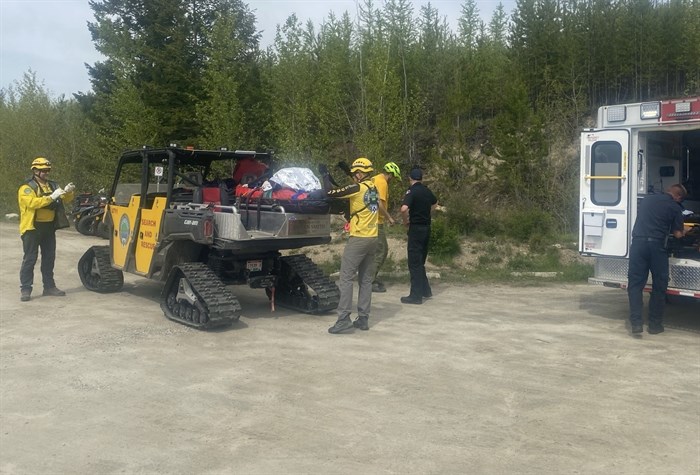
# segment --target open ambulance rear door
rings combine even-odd
[[[629,202],[629,180],[630,172],[629,147],[630,135],[628,130],[608,130],[583,131],[581,139],[581,164],[579,252],[585,255],[598,256],[627,257],[629,234],[631,230]]]

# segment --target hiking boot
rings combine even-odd
[[[59,296],[64,296],[66,295],[65,291],[63,291],[57,288],[58,287],[54,287],[52,288],[47,288],[43,290],[43,296],[54,296],[58,297]]]
[[[643,328],[641,324],[638,325],[634,324],[631,327],[631,333],[634,334],[640,334],[643,332]]]
[[[31,298],[31,290],[29,289],[21,289],[21,296],[20,300],[23,302],[29,301]]]
[[[336,334],[344,331],[353,328],[353,323],[349,317],[343,317],[345,318],[338,319],[334,325],[328,329],[328,332],[332,334]]]
[[[383,283],[377,281],[372,284],[372,292],[377,293],[385,293],[386,289]]]
[[[368,317],[366,316],[359,316],[353,323],[353,327],[357,328],[364,331],[369,330],[368,321]]]
[[[406,297],[401,297],[400,301],[404,304],[422,304],[423,302],[422,298],[414,298],[410,296],[404,296]]]
[[[659,324],[660,325],[650,325],[647,330],[649,334],[658,334],[664,332],[665,329],[664,329],[663,325]]]

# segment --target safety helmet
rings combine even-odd
[[[399,166],[394,162],[388,162],[384,167],[384,171],[390,174],[391,174],[398,179],[401,179],[401,174]]]
[[[43,157],[39,157],[35,159],[34,159],[31,165],[31,169],[34,170],[34,169],[41,170],[50,170],[52,166],[50,161],[47,159]]]
[[[350,167],[350,171],[353,173],[360,171],[360,172],[367,173],[374,171],[373,167],[372,162],[366,158],[362,157],[355,160]]]

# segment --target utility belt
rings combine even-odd
[[[661,238],[643,236],[641,237],[633,237],[632,242],[643,243],[648,243],[657,245],[664,249],[668,249],[668,244],[669,237]]]

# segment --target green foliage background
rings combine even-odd
[[[427,5],[416,11],[408,0],[387,0],[378,7],[370,0],[360,3],[357,17],[331,15],[319,26],[291,15],[278,29],[273,45],[261,50],[251,7],[239,0],[147,0],[92,0],[95,19],[88,25],[96,47],[107,59],[88,67],[93,90],[70,97],[53,98],[31,70],[0,94],[0,212],[16,212],[16,191],[34,157],[43,155],[55,162],[54,180],[77,183],[81,192],[110,184],[117,155],[124,149],[175,143],[206,147],[274,149],[285,163],[312,166],[367,156],[378,165],[394,160],[406,171],[416,164],[426,169],[426,180],[449,210],[445,233],[506,234],[520,240],[541,239],[536,234],[570,230],[576,225],[578,150],[571,146],[598,106],[604,104],[700,95],[700,7],[696,0],[600,0],[568,2],[549,0],[519,0],[510,14],[500,4],[487,24],[482,22],[474,0],[464,0],[458,31],[452,31],[436,9]],[[400,200],[405,183],[393,183],[392,201]]]

